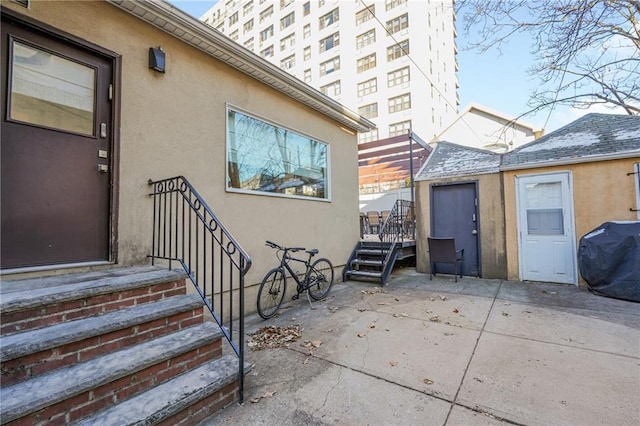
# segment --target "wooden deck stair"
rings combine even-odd
[[[0,390],[2,405],[0,424],[66,424],[70,423],[112,425],[139,424],[194,424],[238,399],[237,356],[223,354],[223,336],[216,323],[204,319],[202,300],[197,295],[186,295],[185,272],[153,267],[136,267],[35,279],[0,282],[2,384]]]
[[[343,274],[343,279],[347,280],[366,281],[379,283],[383,286],[388,279],[394,266],[397,261],[412,257],[415,257],[415,242],[404,242],[396,245],[388,259],[388,263],[384,264],[390,249],[391,250],[392,244],[390,243],[371,241],[359,241],[354,249],[350,258],[345,267]]]

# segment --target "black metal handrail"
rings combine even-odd
[[[379,233],[379,238],[382,243],[390,243],[383,261],[382,268],[382,283],[383,286],[391,271],[387,271],[387,266],[391,264],[391,259],[395,254],[397,244],[407,239],[415,239],[415,224],[414,203],[409,200],[397,200],[385,221],[380,228]]]
[[[158,260],[168,261],[170,269],[174,261],[180,262],[216,322],[239,359],[238,375],[240,400],[243,401],[244,370],[244,278],[251,265],[251,258],[222,224],[205,201],[183,175],[157,181],[149,180],[148,184],[153,186],[153,193],[149,194],[153,199],[153,235],[151,259],[153,264]],[[233,339],[234,331],[234,320],[237,321],[237,341]]]

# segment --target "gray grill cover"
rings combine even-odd
[[[580,239],[578,254],[578,258],[580,273],[588,285],[590,290],[596,294],[614,298],[640,302],[640,221],[633,221],[629,222],[606,222]]]

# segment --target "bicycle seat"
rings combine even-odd
[[[313,249],[309,250],[306,250],[306,254],[307,253],[313,256],[314,255],[318,254],[319,252],[319,250],[317,249]]]

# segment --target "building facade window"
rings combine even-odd
[[[320,87],[320,91],[324,94],[330,97],[334,97],[340,95],[341,93],[341,84],[340,80],[336,80],[336,81]]]
[[[260,22],[261,23],[262,23],[266,20],[270,19],[273,14],[273,6],[269,6],[268,8],[260,12],[259,16]]]
[[[229,24],[230,26],[237,23],[238,21],[238,17],[239,13],[238,12],[234,12],[229,18]]]
[[[358,144],[363,143],[375,141],[379,139],[378,134],[378,129],[374,129],[368,132],[363,132],[358,134]]]
[[[283,9],[294,2],[294,0],[280,0],[280,9]]]
[[[371,104],[365,105],[358,108],[358,113],[362,116],[369,119],[378,117],[378,105],[377,103],[373,103]]]
[[[303,16],[306,16],[310,14],[311,7],[310,6],[310,2],[307,2],[303,4]]]
[[[376,67],[376,54],[374,53],[357,60],[357,72],[360,73],[365,71]]]
[[[331,25],[339,20],[339,9],[337,8],[319,18],[319,29],[321,30]]]
[[[359,83],[358,82],[357,90],[358,96],[361,97],[377,91],[377,78],[373,78],[366,81]]]
[[[260,32],[260,42],[263,42],[272,37],[274,33],[273,26],[274,25],[271,25],[264,30]]]
[[[407,0],[385,0],[385,7],[386,11],[388,11],[407,2]]]
[[[310,60],[311,56],[311,48],[310,46],[306,46],[303,51],[304,59],[305,61]]]
[[[295,65],[295,54],[287,57],[281,60],[280,65],[281,68],[287,70],[292,69]]]
[[[399,123],[393,123],[389,125],[389,137],[408,134],[408,133],[411,128],[411,120],[406,120],[408,121],[397,122]]]
[[[392,34],[408,28],[409,24],[408,19],[408,14],[404,14],[400,16],[386,22],[386,28],[389,33]]]
[[[368,21],[374,17],[375,13],[375,6],[376,5],[372,4],[357,12],[355,17],[356,21],[356,25],[360,25]]]
[[[334,72],[340,69],[340,58],[341,57],[337,56],[333,58],[320,64],[320,76],[323,76]]]
[[[411,109],[411,97],[409,93],[408,93],[397,96],[388,99],[388,109],[389,113],[393,113],[401,111]]]
[[[254,39],[253,37],[244,42],[244,46],[249,50],[253,51],[254,47]]]
[[[235,30],[229,34],[229,38],[234,41],[237,41],[238,37],[238,30]]]
[[[270,123],[236,110],[229,108],[227,112],[227,190],[251,193],[256,192],[282,196],[302,197],[325,200],[329,199],[329,146],[325,143],[274,124]]]
[[[280,28],[281,30],[286,28],[295,23],[295,12],[291,12],[291,13],[287,15],[280,20]]]
[[[307,69],[303,71],[305,72],[304,73],[303,78],[306,83],[312,82],[311,81],[311,69]]]
[[[251,31],[254,27],[254,21],[255,20],[251,19],[243,24],[243,33],[247,34],[246,33]]]
[[[389,62],[399,58],[406,55],[409,55],[410,51],[409,50],[409,40],[404,40],[387,48],[387,61]]]
[[[253,0],[251,0],[243,6],[243,16],[246,16],[252,12],[253,10],[254,3]]]
[[[265,58],[272,57],[274,54],[274,46],[272,45],[262,50],[260,53],[261,56]]]
[[[410,82],[410,70],[409,66],[389,72],[387,75],[388,79],[388,87],[392,87],[406,83]]]
[[[337,32],[321,40],[320,39],[319,46],[320,52],[324,52],[333,48],[339,46],[339,33]]]
[[[303,38],[305,39],[310,37],[311,33],[311,28],[310,24],[308,24],[303,27]]]
[[[356,49],[360,49],[368,45],[375,43],[376,39],[376,34],[375,29],[372,29],[356,37]]]
[[[294,47],[295,45],[295,34],[293,33],[289,35],[280,40],[280,50],[282,51],[288,48]]]

